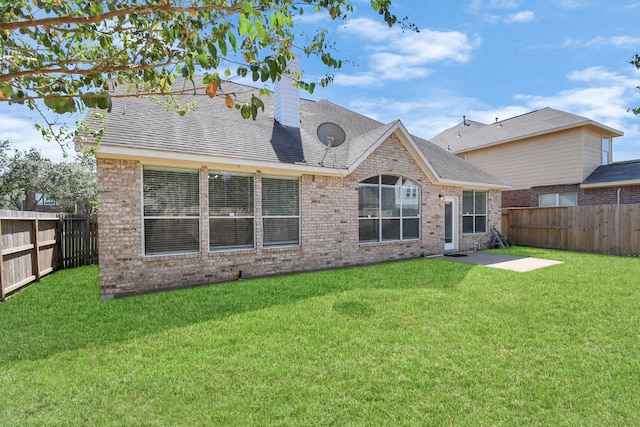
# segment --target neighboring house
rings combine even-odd
[[[266,109],[254,120],[243,120],[236,109],[226,109],[222,99],[204,97],[204,88],[198,88],[197,107],[184,118],[145,98],[113,99],[113,109],[107,115],[107,126],[97,154],[98,198],[100,214],[100,287],[103,300],[118,295],[291,272],[316,270],[410,258],[456,250],[468,250],[491,240],[491,227],[500,225],[500,191],[507,187],[502,181],[422,139],[410,135],[400,120],[384,124],[326,101],[299,100],[298,90],[285,79],[276,85],[275,96],[265,98]],[[224,81],[221,89],[242,99],[258,93],[257,89]],[[192,95],[183,97],[184,103],[195,100]]]
[[[496,176],[511,185],[511,189],[504,191],[502,195],[502,207],[562,206],[610,203],[610,198],[604,190],[595,191],[581,185],[598,167],[612,163],[612,138],[623,136],[622,132],[586,118],[550,108],[539,110],[490,124],[484,124],[464,119],[462,123],[444,131],[430,141]],[[625,187],[622,191],[638,191]],[[617,192],[618,187],[607,190]]]
[[[581,183],[580,188],[581,194],[580,198],[583,205],[600,204],[640,204],[640,159],[618,162],[599,166],[586,180]]]

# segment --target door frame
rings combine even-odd
[[[444,198],[443,209],[444,210],[447,203],[451,203],[452,207],[451,215],[452,235],[452,243],[444,243],[444,251],[450,251],[457,250],[459,246],[459,231],[458,198],[450,196]],[[444,215],[446,223],[446,209]]]

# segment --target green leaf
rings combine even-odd
[[[206,53],[203,51],[202,51],[198,54],[197,59],[199,64],[204,68],[208,68],[208,61]]]
[[[243,119],[248,119],[250,116],[251,118],[252,111],[251,113],[251,108],[248,104],[244,103],[240,108],[240,112]]]

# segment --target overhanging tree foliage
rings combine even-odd
[[[640,70],[640,54],[636,53],[633,58],[629,63],[637,69]],[[636,115],[640,115],[640,107],[636,107],[638,108],[631,108],[631,111]],[[636,90],[640,91],[640,86],[638,86]]]
[[[350,0],[162,0],[0,0],[0,101],[26,104],[46,118],[38,100],[55,113],[74,113],[87,107],[109,110],[113,96],[178,95],[182,90],[171,89],[174,76],[180,75],[192,80],[201,73],[209,97],[222,97],[227,106],[238,108],[243,117],[254,117],[263,106],[259,98],[236,100],[230,94],[219,91],[222,76],[249,76],[255,83],[280,80],[294,47],[308,56],[317,56],[326,67],[327,74],[317,82],[304,82],[299,74],[295,78],[300,87],[312,92],[316,84],[325,85],[331,81],[331,70],[341,67],[342,62],[334,57],[327,31],[322,29],[313,34],[294,36],[294,17],[309,13],[326,13],[334,20],[347,18],[354,10]],[[415,29],[412,25],[399,21],[391,11],[391,0],[370,0],[370,5],[390,27],[396,24]],[[47,121],[48,127],[41,128],[44,134],[51,134],[55,128]],[[111,92],[118,85],[127,87],[116,95]],[[185,108],[172,103],[179,113],[184,114]]]

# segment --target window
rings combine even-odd
[[[143,172],[144,253],[148,255],[169,254],[195,252],[199,251],[199,172],[195,170],[186,170],[150,168],[144,167]]]
[[[262,177],[262,211],[263,233],[263,246],[281,246],[296,245],[300,244],[300,187],[298,178]]]
[[[35,193],[35,197],[37,205],[50,206],[56,206],[58,202],[54,199],[44,195],[41,193]]]
[[[410,240],[419,239],[420,233],[420,187],[411,181],[398,176],[380,175],[361,181],[359,185],[359,242],[376,242]]]
[[[606,165],[611,163],[611,148],[610,143],[611,139],[607,136],[603,136],[602,139],[602,165]]]
[[[549,193],[545,194],[539,194],[539,207],[547,207],[570,206],[577,206],[577,193]]]
[[[209,177],[209,234],[210,250],[219,250],[245,248],[254,248],[254,179],[252,175],[244,175],[219,172],[210,172]]]
[[[473,234],[486,233],[487,227],[487,192],[479,190],[463,190],[463,234]]]

